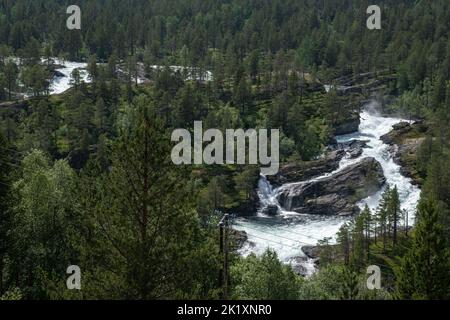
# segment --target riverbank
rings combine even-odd
[[[315,246],[319,240],[329,236],[331,244],[335,242],[335,236],[341,225],[346,222],[351,220],[353,216],[333,216],[322,214],[308,214],[290,211],[279,203],[280,192],[292,186],[293,182],[273,188],[268,180],[262,177],[259,186],[260,202],[261,206],[276,205],[279,209],[279,213],[274,216],[264,215],[260,209],[255,217],[237,219],[233,227],[239,230],[245,231],[250,245],[244,245],[239,252],[244,255],[251,253],[261,254],[269,247],[275,250],[282,260],[293,265],[301,264],[306,271],[302,273],[307,276],[315,272],[314,262],[307,258],[299,259],[299,257],[307,257],[301,248],[305,246]],[[382,141],[381,137],[389,133],[395,125],[404,121],[403,119],[382,116],[377,113],[377,103],[372,101],[364,106],[361,116],[361,123],[357,132],[336,137],[338,143],[348,143],[356,140],[367,141],[360,155],[355,157],[348,153],[339,161],[339,167],[331,172],[323,172],[321,176],[304,181],[308,183],[314,180],[328,179],[338,172],[370,157],[374,159],[380,164],[387,183],[392,186],[397,185],[403,209],[408,210],[410,226],[414,221],[415,208],[420,196],[420,189],[414,184],[410,178],[404,176],[400,165],[394,162],[394,156],[389,150],[390,146]],[[356,201],[360,209],[367,204],[374,211],[378,205],[384,188],[382,186],[379,190],[365,197],[360,201]],[[297,171],[296,176],[302,176]]]

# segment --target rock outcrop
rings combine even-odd
[[[243,247],[246,242],[248,242],[248,236],[246,232],[244,231],[233,229],[229,229],[231,238],[234,240],[236,245],[236,249],[239,249]]]
[[[279,210],[278,206],[274,205],[269,205],[263,209],[262,212],[265,214],[273,216],[277,215]]]
[[[341,149],[339,150],[334,150],[327,152],[324,156],[317,160],[291,163],[282,166],[277,174],[272,176],[267,176],[267,178],[272,185],[277,186],[292,182],[307,180],[321,175],[326,172],[330,172],[335,170],[339,167],[339,163],[345,154],[345,150]]]
[[[315,259],[319,258],[319,248],[318,246],[310,245],[306,245],[301,248],[303,252],[308,258]]]
[[[308,258],[304,256],[297,256],[299,257],[295,257],[290,260],[290,264],[291,266],[293,271],[297,274],[303,277],[309,276],[308,275],[308,271],[306,267],[303,265],[307,262]]]
[[[399,123],[394,125],[392,130],[388,133],[380,137],[381,140],[385,143],[389,145],[392,145],[398,143],[401,136],[411,131],[412,127],[408,122],[401,122]]]
[[[412,179],[413,183],[417,184],[421,184],[422,181],[416,169],[417,155],[417,151],[425,139],[424,134],[428,128],[425,124],[418,122],[410,125],[408,122],[402,122],[393,126],[393,130],[379,138],[391,147],[389,150],[393,156],[393,161],[397,164],[401,166],[401,173],[406,176]]]
[[[308,214],[349,215],[359,213],[360,210],[356,203],[366,197],[378,191],[385,182],[385,179],[381,165],[373,158],[369,157],[363,159],[355,164],[351,165],[336,173],[328,177],[316,180],[306,181],[283,186],[283,188],[278,196],[278,200],[282,207],[290,211]]]
[[[351,141],[340,143],[333,144],[327,147],[327,149],[332,151],[335,150],[346,150],[351,159],[357,158],[358,157],[362,154],[363,150],[363,148],[368,148],[367,142],[370,140],[351,140]]]

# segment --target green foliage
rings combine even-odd
[[[447,240],[441,224],[439,222],[441,213],[436,203],[432,200],[424,199],[419,203],[417,220],[413,238],[413,242],[412,246],[402,260],[400,265],[396,271],[397,279],[398,297],[404,299],[450,299],[450,271],[448,267],[450,263],[450,255]]]
[[[257,167],[249,165],[243,170],[234,177],[235,182],[236,186],[236,190],[240,193],[243,200],[248,200],[252,193],[259,178],[259,171]]]
[[[232,266],[230,271],[234,289],[232,294],[235,299],[271,299],[275,300],[286,299],[297,299],[299,294],[299,287],[302,281],[300,277],[294,273],[290,267],[278,260],[277,254],[274,251],[268,250],[259,257],[252,254],[246,258],[242,258]]]
[[[49,84],[48,80],[49,76],[45,68],[38,64],[35,64],[31,66],[26,68],[22,71],[21,80],[24,84],[34,96],[40,96],[48,91]]]
[[[3,300],[20,300],[22,299],[22,295],[19,289],[18,288],[14,288],[14,289],[9,290],[6,292],[1,296],[0,297],[0,301]]]
[[[83,254],[83,262],[89,266],[89,283],[83,294],[93,298],[114,298],[153,299],[183,297],[187,294],[191,297],[210,297],[213,293],[217,273],[213,272],[215,262],[215,247],[207,240],[208,234],[200,229],[198,217],[194,209],[194,191],[183,168],[172,165],[170,158],[170,142],[162,123],[154,113],[151,100],[140,97],[135,101],[136,107],[128,113],[128,125],[122,128],[120,137],[115,144],[112,154],[112,170],[98,178],[90,177],[92,184],[85,195],[88,201],[83,209],[86,215],[91,216],[90,232],[93,236],[90,240],[86,238],[86,250]]]
[[[79,216],[76,193],[77,185],[76,174],[66,161],[60,160],[52,163],[42,151],[35,150],[24,158],[22,165],[23,171],[21,179],[15,183],[14,188],[19,198],[14,219],[14,229],[12,229],[12,237],[14,241],[10,254],[9,270],[11,277],[9,281],[16,279],[15,285],[22,289],[23,296],[32,297],[45,297],[45,283],[54,273],[59,274],[59,279],[64,277],[66,268],[77,258],[76,244],[78,220]]]
[[[321,86],[372,71],[387,93],[400,94],[386,110],[425,120],[431,127],[417,155],[417,169],[425,181],[422,196],[433,200],[433,204],[422,204],[411,248],[407,234],[398,235],[398,222],[403,219],[396,187],[387,190],[375,215],[367,208],[339,231],[337,248],[326,239],[320,243],[320,271],[309,279],[301,279],[272,252],[232,261],[231,288],[235,298],[262,299],[382,299],[391,297],[385,290],[368,291],[365,285],[365,264],[378,262],[391,265],[402,259],[395,289],[389,266],[386,271],[387,289],[407,298],[448,298],[448,243],[450,239],[449,158],[448,134],[450,105],[448,24],[449,18],[448,1],[382,1],[390,8],[383,20],[383,35],[364,29],[366,3],[324,1],[323,7],[312,1],[269,1],[255,6],[253,2],[213,0],[205,6],[203,0],[176,0],[169,2],[120,1],[94,2],[79,0],[85,15],[82,31],[67,31],[59,15],[66,7],[59,1],[17,0],[3,3],[0,24],[0,101],[0,124],[6,138],[0,137],[0,295],[2,299],[165,298],[217,298],[219,263],[215,209],[233,210],[253,203],[259,174],[257,166],[195,167],[191,170],[170,165],[170,129],[192,127],[194,121],[203,119],[205,128],[280,128],[281,161],[313,159],[320,155],[338,126],[356,118],[361,94],[343,96],[335,89],[326,94]],[[50,56],[87,61],[90,85],[82,83],[80,70],[74,70],[71,79],[73,88],[63,95],[48,97],[48,87],[55,68]],[[65,288],[66,267],[74,263],[83,267],[83,292],[71,292]],[[150,84],[137,86],[137,75],[143,72]],[[25,93],[34,98],[21,103],[10,102]],[[204,81],[201,76],[207,69],[213,73],[212,82]],[[169,68],[170,64],[188,67],[175,72]]]
[[[384,289],[374,290],[367,289],[366,282],[367,276],[365,273],[359,274],[350,268],[340,265],[334,264],[330,264],[320,269],[316,274],[314,274],[311,278],[307,279],[301,283],[300,292],[300,299],[317,300],[346,300],[353,299],[380,300],[391,299],[391,295]]]
[[[11,153],[11,147],[6,141],[2,133],[0,131],[0,295],[4,293],[4,272],[7,254],[12,242],[10,232],[12,225],[12,212],[11,207],[12,203],[11,198],[11,168],[12,170],[11,162],[12,158]]]

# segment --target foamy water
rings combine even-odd
[[[305,245],[316,245],[317,241],[326,237],[331,237],[331,243],[335,242],[335,236],[341,225],[353,217],[347,217],[303,214],[284,210],[277,201],[277,196],[280,191],[298,182],[286,184],[276,189],[272,187],[265,177],[261,176],[258,186],[258,192],[262,209],[268,205],[275,205],[279,207],[279,215],[274,217],[264,215],[259,211],[255,217],[247,218],[239,218],[235,220],[233,227],[239,230],[243,230],[247,233],[249,241],[241,250],[241,254],[246,255],[252,252],[260,255],[268,248],[273,248],[284,262],[291,263],[295,257],[304,257],[301,247]],[[393,162],[392,156],[388,151],[389,146],[380,141],[380,137],[392,130],[393,125],[406,120],[390,117],[383,117],[376,112],[376,102],[371,102],[364,107],[364,111],[360,113],[361,121],[358,132],[351,134],[336,137],[338,142],[345,142],[353,140],[367,140],[368,148],[364,148],[362,154],[358,158],[352,159],[347,156],[340,161],[339,168],[332,172],[326,173],[312,180],[318,180],[329,176],[347,167],[360,161],[366,157],[373,157],[380,163],[387,182],[392,188],[395,184],[398,190],[402,209],[408,210],[409,216],[409,225],[413,224],[417,204],[420,197],[420,189],[411,183],[411,179],[405,177],[401,174],[399,166]],[[384,187],[377,193],[361,201],[358,205],[362,208],[367,204],[373,211],[378,206]],[[314,266],[310,259],[301,264],[307,269],[307,274],[313,274]]]

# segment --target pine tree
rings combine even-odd
[[[8,61],[5,65],[4,70],[5,79],[8,90],[8,99],[11,100],[11,94],[14,89],[15,89],[19,72],[17,65],[12,61]]]
[[[79,88],[81,83],[81,76],[80,72],[78,68],[76,68],[71,72],[70,79],[70,86],[71,84],[74,88],[75,92],[78,91]]]
[[[359,291],[358,286],[358,274],[350,267],[344,267],[343,274],[341,290],[341,297],[339,297],[343,300],[355,300],[357,297]]]
[[[377,223],[379,227],[379,233],[383,240],[383,252],[385,252],[387,244],[388,236],[388,231],[390,227],[389,222],[388,206],[390,201],[391,188],[388,185],[383,193],[379,204],[377,208],[376,215]]]
[[[364,248],[366,252],[366,259],[369,260],[370,256],[370,252],[371,234],[373,226],[372,212],[371,211],[367,204],[366,204],[364,209],[361,213],[361,218],[363,221],[364,242]]]
[[[401,217],[401,212],[399,196],[396,184],[392,190],[391,190],[389,199],[388,208],[389,221],[393,222],[392,223],[393,239],[393,246],[395,247],[397,243],[397,238],[398,222],[400,221]]]
[[[360,214],[354,219],[354,223],[351,232],[352,244],[353,242],[352,249],[352,263],[357,271],[362,268],[365,258],[365,236],[364,229],[365,225],[364,220],[366,215]]]
[[[340,250],[342,254],[345,265],[348,265],[350,261],[350,244],[349,229],[349,225],[345,222],[340,228],[337,234],[337,243],[339,246]]]
[[[418,207],[417,219],[417,223],[415,227],[412,246],[402,260],[400,265],[396,271],[396,279],[398,294],[401,299],[448,299],[450,292],[450,256],[447,241],[443,227],[440,222],[438,207],[435,201],[427,199],[422,199]]]
[[[108,122],[108,111],[105,104],[104,100],[100,97],[97,101],[95,107],[95,119],[94,121],[96,126],[99,133],[103,133],[107,132],[109,127]]]
[[[10,147],[0,130],[0,297],[4,292],[4,272],[5,260],[8,248],[10,245],[10,237],[9,232],[12,220],[11,217],[11,212],[9,207],[10,201],[10,186],[11,182],[10,178],[11,168],[11,157],[9,149]]]
[[[126,297],[136,299],[151,299],[177,297],[197,286],[203,288],[203,283],[192,284],[200,277],[204,277],[204,271],[195,270],[199,264],[210,264],[215,259],[214,248],[206,249],[205,235],[200,234],[198,219],[193,201],[193,190],[184,167],[173,165],[170,158],[171,142],[161,120],[157,117],[151,100],[137,97],[135,108],[128,110],[128,124],[121,128],[121,134],[112,151],[111,171],[93,182],[85,197],[90,198],[86,212],[93,216],[92,229],[95,238],[87,243],[88,247],[84,258],[87,262],[92,261],[90,286],[85,289],[88,295],[94,297]],[[206,270],[217,270],[211,265],[205,266]]]

